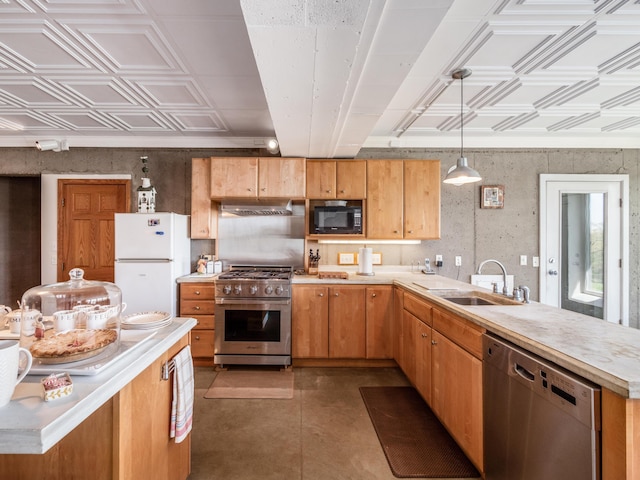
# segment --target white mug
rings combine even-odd
[[[21,336],[26,337],[35,335],[36,331],[36,322],[41,319],[42,315],[39,310],[33,310],[23,309],[21,317]]]
[[[18,340],[0,340],[0,407],[4,406],[10,402],[12,395],[17,384],[21,382],[31,368],[32,362],[32,357],[30,351],[20,347]],[[26,365],[18,377],[18,375],[21,353],[26,357]]]
[[[6,314],[5,319],[7,322],[11,333],[16,334],[21,334],[21,318],[22,314],[21,310],[15,310]]]
[[[96,310],[96,305],[89,305],[84,304],[80,305],[75,305],[72,309],[78,313],[76,320],[76,328],[86,328],[86,322],[88,318],[89,312]]]
[[[61,310],[63,311],[58,311],[53,314],[54,320],[53,319],[55,332],[62,332],[74,329],[76,328],[76,320],[78,316],[78,312],[74,310]]]

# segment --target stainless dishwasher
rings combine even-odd
[[[600,479],[600,390],[598,386],[502,339],[484,334],[483,342],[484,442],[486,480],[583,480]]]

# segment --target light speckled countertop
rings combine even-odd
[[[462,306],[442,299],[436,292],[442,289],[477,290],[489,291],[469,284],[442,276],[410,272],[409,267],[374,267],[375,276],[359,276],[355,267],[327,266],[320,271],[346,271],[349,275],[348,279],[320,279],[315,275],[293,275],[292,284],[338,284],[369,285],[392,284],[399,285],[452,312],[523,348],[532,352],[627,398],[640,399],[640,330],[610,323],[584,315],[534,302],[526,305]],[[211,280],[195,275],[182,277],[183,281],[204,281]]]

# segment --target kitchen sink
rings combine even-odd
[[[472,297],[441,297],[445,300],[447,300],[457,304],[464,305],[496,305],[496,303],[487,300],[482,298],[476,297],[470,296]]]
[[[522,305],[522,302],[514,300],[515,299],[503,295],[489,292],[485,292],[477,290],[452,290],[429,291],[434,294],[443,299],[459,305],[473,306],[510,305]]]

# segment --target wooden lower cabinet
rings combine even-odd
[[[196,318],[197,324],[191,332],[191,347],[194,364],[202,366],[213,366],[214,358],[215,324],[215,285],[211,282],[188,282],[180,284],[180,294],[179,309],[181,317],[187,317]]]
[[[416,364],[415,380],[414,385],[417,390],[428,404],[432,403],[432,336],[432,327],[417,319],[415,356]]]
[[[368,359],[393,359],[393,344],[392,311],[393,299],[392,286],[337,285],[294,285],[292,289],[292,357],[297,358]]]
[[[118,393],[106,402],[84,421],[44,454],[14,454],[0,455],[0,479],[26,479],[39,478],[51,480],[83,479],[88,478],[109,480],[113,479],[128,480],[150,478],[161,480],[184,480],[190,475],[191,435],[178,445],[169,435],[172,389],[172,382],[161,380],[162,365],[188,344],[190,338],[186,334]]]

